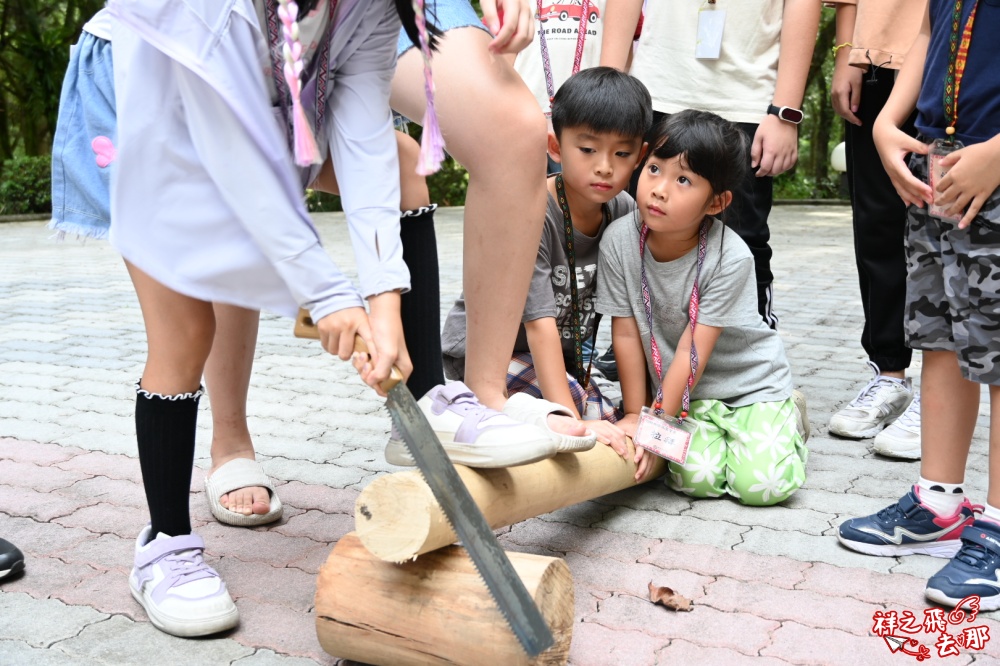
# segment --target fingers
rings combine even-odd
[[[933,195],[930,186],[913,176],[908,169],[904,168],[895,170],[889,175],[897,192],[906,204],[922,207],[927,203],[933,202]]]
[[[862,122],[856,115],[860,107],[861,91],[862,89],[859,81],[851,89],[850,100],[849,115],[846,119],[856,125],[861,126]]]
[[[532,40],[529,32],[531,21],[530,10],[520,4],[520,0],[508,0],[497,10],[497,17],[494,23],[497,29],[489,28],[494,36],[489,48],[492,53],[517,53]]]
[[[638,482],[642,481],[647,474],[650,468],[652,459],[652,455],[646,455],[639,461],[634,479]]]
[[[500,24],[496,4],[496,0],[481,0],[480,5],[483,15],[482,22],[492,35],[496,36],[500,29]]]
[[[931,146],[920,141],[914,137],[908,135],[901,131],[898,131],[899,143],[896,147],[906,152],[925,155],[929,152]]]
[[[968,227],[976,216],[987,199],[989,197],[980,195],[975,197],[968,205],[968,208],[958,224],[958,229],[964,229]],[[959,213],[962,208],[959,207]]]
[[[388,378],[395,361],[395,353],[383,353],[376,357],[372,371],[365,381],[377,391],[381,391],[379,384]]]
[[[763,150],[763,136],[758,127],[758,131],[755,133],[751,148],[751,167],[756,168],[760,163]]]
[[[612,434],[611,441],[612,448],[620,453],[624,457],[627,451],[627,445],[624,432],[616,428],[617,432]]]
[[[534,12],[528,11],[522,11],[521,17],[519,23],[520,24],[518,34],[520,38],[517,45],[517,52],[519,52],[531,44],[536,33],[535,20]],[[587,23],[587,18],[581,18],[581,30]]]
[[[838,116],[851,123],[860,126],[862,123],[855,114],[857,110],[860,97],[860,93],[853,89],[843,89],[845,90],[835,91],[831,97],[832,105]]]

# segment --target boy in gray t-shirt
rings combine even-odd
[[[645,150],[643,136],[651,124],[652,113],[648,90],[634,78],[610,68],[592,68],[574,75],[559,89],[553,101],[553,128],[547,145],[551,157],[562,165],[562,174],[548,178],[549,199],[536,263],[508,377],[508,390],[512,395],[522,393],[545,400],[528,401],[522,398],[510,402],[512,409],[540,409],[548,401],[562,407],[560,416],[552,414],[547,419],[548,428],[560,431],[560,419],[587,419],[587,425],[602,442],[624,441],[624,432],[610,424],[616,419],[614,407],[588,382],[581,349],[583,342],[593,337],[598,320],[595,307],[596,278],[600,240],[609,222],[634,210],[634,201],[623,191]],[[463,298],[459,298],[446,319],[442,340],[447,377],[460,380],[464,374],[466,318]]]

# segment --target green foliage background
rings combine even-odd
[[[19,212],[47,212],[49,208],[48,158],[57,116],[62,81],[68,61],[70,45],[76,42],[83,24],[104,5],[104,0],[0,0],[0,178],[0,214]],[[841,140],[843,122],[833,114],[829,101],[829,82],[833,69],[834,12],[827,9],[824,14],[810,71],[804,108],[807,116],[800,129],[800,157],[796,168],[776,179],[775,197],[796,199],[838,197],[839,176],[829,170],[829,152]],[[428,179],[432,200],[442,205],[463,205],[469,174],[450,157],[440,172]],[[308,199],[311,210],[339,209],[339,198],[310,192]],[[419,139],[420,127],[411,123],[410,134]]]

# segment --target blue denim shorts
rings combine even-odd
[[[110,171],[114,166],[116,134],[116,113],[111,43],[84,31],[79,41],[71,50],[70,62],[64,79],[52,152],[52,220],[49,226],[57,231],[87,238],[106,238],[110,224]]]
[[[428,21],[442,32],[454,29],[472,26],[489,33],[483,24],[468,0],[427,0],[426,4]],[[401,28],[397,46],[397,54],[400,56],[414,46],[407,34]]]

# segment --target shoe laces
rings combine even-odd
[[[452,398],[448,405],[451,410],[463,415],[473,414],[489,410],[486,406],[479,402],[474,393],[470,391],[460,393]]]
[[[217,575],[203,559],[202,550],[188,550],[175,553],[171,553],[162,558],[160,562],[164,570],[165,578],[168,582],[171,589],[201,579],[214,577]]]
[[[881,521],[897,521],[906,515],[900,506],[901,505],[897,502],[886,507],[878,511],[876,515]]]
[[[913,398],[906,410],[900,416],[895,423],[899,426],[907,430],[920,432],[920,397],[919,393],[915,393]]]
[[[977,569],[983,569],[987,567],[989,558],[989,553],[986,548],[979,544],[964,540],[962,540],[962,546],[958,552],[953,558]]]
[[[854,400],[852,400],[849,406],[854,407],[872,407],[878,395],[878,389],[882,387],[890,387],[895,384],[902,384],[897,380],[882,376],[877,365],[869,361],[868,364],[874,371],[874,377],[870,381],[858,394]]]

